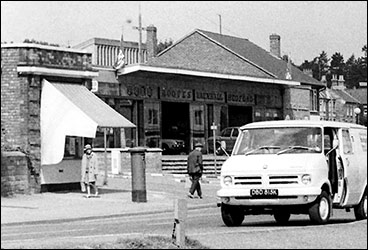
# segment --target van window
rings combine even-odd
[[[240,155],[248,153],[251,154],[274,154],[282,151],[284,153],[321,153],[322,147],[322,134],[320,128],[302,127],[291,127],[286,128],[282,127],[283,128],[263,128],[251,129],[242,131],[242,135],[234,152],[235,155]]]
[[[359,135],[362,148],[364,152],[367,152],[367,134],[361,133]]]
[[[342,139],[343,143],[343,153],[346,154],[351,154],[353,153],[352,144],[349,132],[348,130],[343,130],[342,133],[343,141]]]

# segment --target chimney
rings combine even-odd
[[[339,75],[338,84],[339,88],[344,89],[346,88],[344,82],[345,82],[344,77],[343,75]]]
[[[343,89],[343,87],[342,89],[340,85],[339,87],[339,79],[337,78],[337,74],[334,74],[332,75],[331,84],[332,82],[331,87],[332,89],[339,90]]]
[[[157,52],[157,29],[155,26],[151,25],[146,28],[147,36],[146,47],[147,45],[147,55],[148,59],[156,56]]]
[[[269,36],[270,42],[270,52],[277,57],[281,58],[280,41],[280,36],[276,34],[272,34]]]
[[[303,69],[303,73],[311,77],[313,77],[313,73],[311,69]]]

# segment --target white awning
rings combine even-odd
[[[111,127],[132,128],[136,126],[109,106],[84,86],[77,84],[53,83],[43,80],[43,84],[41,96],[41,109],[40,113],[41,121],[41,165],[56,164],[60,162],[64,156],[65,136],[77,136],[95,138],[97,126],[104,127]]]

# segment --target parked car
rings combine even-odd
[[[176,139],[162,139],[161,142],[161,149],[164,151],[161,153],[166,154],[179,154],[183,155],[187,153],[186,150],[186,148],[184,140]]]
[[[239,127],[227,127],[220,132],[220,136],[216,136],[216,152],[218,155],[222,155],[226,153],[224,152],[225,150],[227,154],[231,154],[234,145],[237,137],[239,133]],[[209,137],[207,141],[208,147],[208,153],[213,153],[213,137]]]

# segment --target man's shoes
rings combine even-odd
[[[187,196],[192,199],[195,197],[190,193],[189,192]]]
[[[203,196],[199,196],[199,199],[203,199]]]

